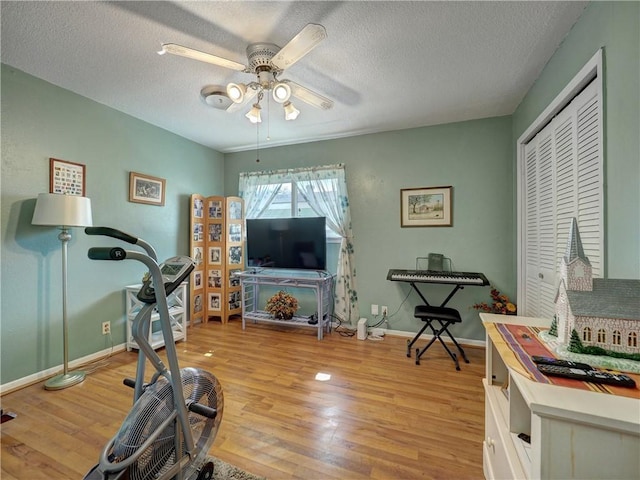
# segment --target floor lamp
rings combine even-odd
[[[63,373],[48,380],[43,387],[47,390],[59,390],[82,382],[86,374],[82,371],[68,372],[68,335],[67,312],[67,245],[71,237],[69,227],[77,227],[92,226],[91,202],[89,198],[79,196],[43,193],[38,195],[32,221],[32,225],[55,226],[61,229],[58,237],[62,245],[62,296],[64,367]]]

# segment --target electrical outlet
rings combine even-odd
[[[386,306],[382,306],[381,309],[381,313],[383,317],[387,317],[388,315],[388,307]]]
[[[102,323],[102,334],[104,335],[108,335],[111,333],[110,326],[110,321],[107,321]]]
[[[378,315],[379,313],[379,306],[376,304],[372,304],[371,307],[371,314],[374,315]]]

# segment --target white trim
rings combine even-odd
[[[456,337],[456,341],[461,345],[481,347],[486,347],[486,341],[480,340],[461,338]],[[385,330],[385,335],[402,337],[413,338],[416,334],[416,332],[403,331],[397,330],[389,330]],[[429,341],[433,338],[433,334],[425,334],[420,335],[420,339]],[[442,339],[447,343],[454,344],[445,338]]]
[[[385,336],[393,336],[409,338],[413,338],[416,334],[416,332],[405,331],[389,329],[380,329],[383,330]],[[486,347],[486,340],[480,340],[460,338],[456,338],[456,341],[461,345],[471,346],[478,347]],[[424,333],[420,337],[421,340],[425,340],[430,341],[433,337],[433,335]],[[332,322],[332,329],[335,330],[339,326],[336,322]],[[442,339],[447,343],[454,344],[444,338]],[[369,330],[372,328],[368,326]]]
[[[0,396],[7,394],[30,385],[34,384],[58,374],[62,373],[63,369],[62,364],[43,371],[37,372],[28,376],[0,385]],[[125,343],[99,351],[87,356],[69,362],[69,369],[72,370],[92,362],[101,360],[107,357],[125,350]]]
[[[523,249],[523,227],[522,220],[525,216],[521,193],[523,188],[523,175],[525,156],[524,152],[526,143],[530,140],[543,128],[588,84],[595,79],[596,85],[600,99],[601,118],[600,127],[600,154],[602,159],[604,139],[602,134],[604,119],[602,113],[604,109],[603,84],[603,48],[600,48],[592,57],[517,140],[516,148],[517,160],[517,187],[516,191],[517,209],[517,292],[518,303],[522,311],[527,312],[526,297],[524,290],[525,282],[523,276],[526,269],[524,264],[525,260]],[[604,249],[602,253],[603,277],[605,270],[605,254]],[[600,241],[604,246],[604,234],[602,230]]]

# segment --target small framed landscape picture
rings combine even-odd
[[[151,176],[135,172],[130,172],[130,178],[129,201],[131,202],[163,206],[165,202],[165,190],[166,180],[161,178]]]
[[[432,187],[401,189],[401,227],[452,226],[452,211],[451,186],[442,186],[440,187]]]

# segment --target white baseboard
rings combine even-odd
[[[63,372],[63,366],[62,364],[43,371],[37,372],[31,375],[0,385],[0,396],[7,394],[11,392],[39,382]],[[74,369],[92,362],[98,361],[113,354],[118,353],[125,350],[125,343],[111,347],[87,356],[69,362],[69,369]]]
[[[399,330],[387,329],[380,329],[384,331],[384,335],[393,336],[412,338],[416,335],[416,332],[403,331]],[[464,345],[480,347],[486,347],[486,341],[473,339],[459,338],[456,337],[456,340],[459,344]],[[434,336],[431,334],[423,333],[420,338],[429,341]],[[339,326],[336,322],[332,322],[332,330]],[[451,341],[445,335],[442,340]]]
[[[486,341],[480,340],[461,338],[456,337],[456,340],[459,344],[464,345],[482,347],[486,347]],[[385,330],[385,335],[412,338],[416,335],[416,332],[412,332],[395,330],[391,330],[387,329],[389,330]],[[423,333],[420,338],[422,339],[431,340],[434,335]],[[446,335],[442,337],[445,342],[449,340],[450,341]]]

